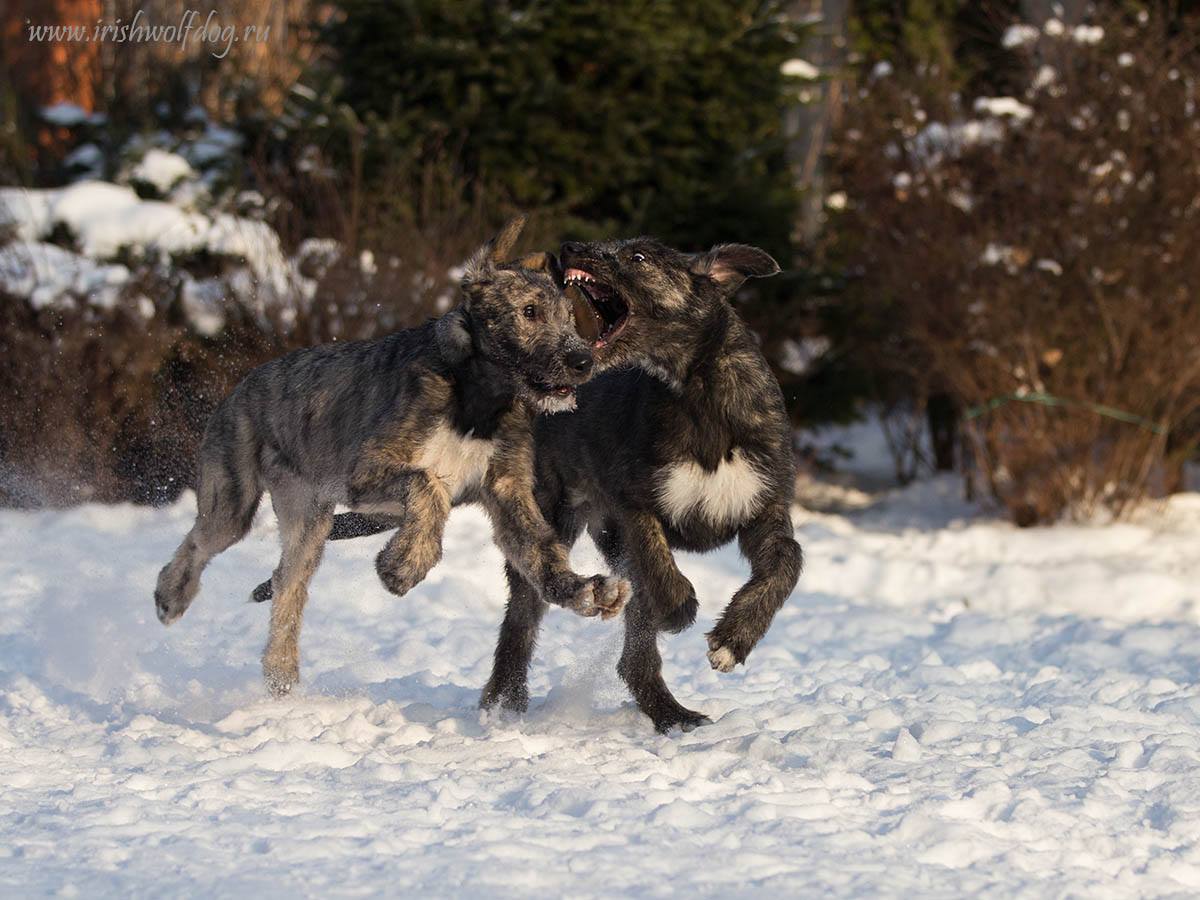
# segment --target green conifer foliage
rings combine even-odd
[[[785,3],[738,0],[613,0],[603,3],[465,0],[407,0],[387,4],[364,0],[338,0],[344,14],[325,33],[341,83],[340,97],[372,130],[366,174],[392,157],[453,159],[466,175],[518,206],[551,215],[566,233],[582,237],[645,232],[693,249],[730,238],[760,244],[786,260],[796,197],[786,157],[781,115],[795,87],[780,71],[781,63],[801,54],[801,29],[784,14]]]

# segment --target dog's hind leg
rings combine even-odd
[[[262,493],[253,464],[239,464],[236,452],[228,459],[221,459],[206,449],[202,451],[197,489],[198,518],[170,561],[160,572],[155,589],[156,614],[163,625],[169,625],[182,616],[198,593],[202,570],[212,558],[245,536],[250,527]]]
[[[309,581],[318,567],[333,520],[333,504],[320,501],[311,487],[293,483],[272,489],[272,501],[278,517],[283,548],[280,563],[272,579],[273,596],[269,636],[263,659],[263,672],[268,690],[276,697],[287,694],[299,680],[299,638],[304,607],[307,601]]]
[[[796,585],[802,568],[802,550],[793,537],[791,522],[786,505],[781,503],[765,511],[739,532],[739,546],[751,565],[751,579],[736,592],[714,628],[707,635],[709,649],[708,658],[712,667],[720,672],[730,672],[738,663],[744,663],[749,653],[769,628],[774,616]]]
[[[492,674],[481,695],[480,708],[491,708],[498,704],[505,709],[524,713],[528,705],[528,670],[535,647],[540,624],[548,605],[537,592],[511,565],[506,563],[505,570],[510,590],[506,611],[495,653]]]

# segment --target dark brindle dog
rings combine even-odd
[[[789,422],[780,389],[748,328],[727,301],[746,278],[774,275],[779,267],[769,255],[755,248],[729,244],[697,256],[686,255],[648,239],[563,246],[560,259],[568,283],[577,282],[598,303],[615,302],[649,310],[655,337],[646,371],[609,372],[581,388],[576,414],[536,424],[537,501],[565,543],[572,544],[585,525],[614,571],[629,575],[634,595],[626,611],[626,634],[618,670],[640,708],[662,733],[677,724],[688,730],[708,719],[676,702],[662,678],[656,632],[682,630],[694,621],[697,605],[693,587],[675,565],[671,548],[708,552],[736,538],[752,569],[749,581],[737,591],[707,638],[711,667],[726,673],[745,660],[797,583],[803,561],[788,514],[795,481]],[[527,670],[544,606],[532,584],[515,581],[482,705],[523,709],[527,703]]]
[[[567,282],[584,292],[603,330],[618,316],[637,337],[622,358],[641,368],[602,375],[580,389],[576,414],[536,422],[536,498],[547,519],[569,546],[586,526],[613,569],[631,577],[635,593],[626,610],[625,643],[618,670],[640,707],[664,733],[676,724],[688,730],[708,719],[676,702],[662,678],[657,632],[682,630],[694,621],[697,605],[694,589],[674,564],[671,548],[708,552],[736,538],[751,567],[751,578],[736,594],[707,638],[711,666],[725,673],[744,661],[798,581],[802,559],[789,516],[794,474],[789,425],[781,392],[751,333],[727,301],[746,278],[776,274],[779,266],[763,250],[728,244],[701,255],[685,255],[646,238],[621,242],[562,245],[561,260]],[[490,678],[480,704],[524,711],[528,702],[527,671],[546,606],[532,583],[509,567],[511,592]],[[346,519],[346,537],[368,524]]]
[[[443,529],[453,503],[481,500],[492,517],[495,537],[513,570],[544,599],[585,615],[615,616],[628,596],[628,584],[613,578],[582,578],[569,569],[567,553],[541,515],[532,495],[532,421],[534,413],[574,409],[576,388],[592,374],[594,350],[577,332],[571,303],[547,268],[555,262],[544,253],[513,266],[504,263],[524,220],[513,221],[471,261],[463,278],[464,304],[438,321],[374,341],[335,344],[298,351],[253,370],[215,410],[198,453],[197,521],[159,577],[155,594],[158,617],[166,625],[181,617],[198,592],[201,572],[210,559],[246,535],[263,491],[268,489],[279,520],[283,554],[266,595],[273,596],[270,635],[262,663],[270,691],[283,695],[299,680],[298,641],[308,582],[316,570],[339,502],[365,513],[383,515],[396,532],[377,558],[377,571],[389,591],[401,596],[422,580],[440,557]]]

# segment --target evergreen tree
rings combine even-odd
[[[341,83],[338,97],[368,124],[367,176],[392,159],[454,158],[461,171],[514,204],[556,216],[567,233],[581,237],[646,232],[689,248],[732,239],[760,244],[787,261],[796,200],[782,129],[782,112],[793,87],[779,66],[797,54],[801,36],[775,0],[614,1],[601,4],[523,0],[407,0],[386,4],[365,0],[338,0],[342,13],[325,33]]]

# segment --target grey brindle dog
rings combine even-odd
[[[554,259],[542,253],[516,264],[505,263],[524,222],[516,218],[469,262],[463,278],[464,303],[440,319],[378,340],[333,344],[298,351],[254,369],[216,409],[198,453],[197,520],[158,579],[155,597],[158,619],[168,625],[182,616],[198,592],[204,565],[247,533],[264,489],[271,493],[284,551],[267,593],[273,598],[269,638],[262,661],[267,686],[274,695],[286,694],[299,679],[298,642],[307,589],[333,525],[336,504],[383,517],[396,531],[376,559],[377,571],[388,590],[401,596],[421,581],[441,557],[443,528],[454,503],[482,501],[492,518],[495,538],[513,570],[544,599],[586,616],[615,616],[628,597],[629,584],[617,578],[579,576],[569,569],[567,552],[541,515],[532,495],[532,422],[534,415],[574,409],[576,388],[593,373],[593,347],[577,331],[572,305],[549,270]]]
[[[704,254],[688,255],[646,238],[618,242],[562,245],[560,259],[567,283],[581,289],[603,330],[616,315],[637,337],[622,358],[637,368],[603,374],[580,388],[576,413],[535,422],[536,498],[547,520],[568,546],[587,528],[612,568],[633,580],[633,598],[626,608],[625,640],[618,670],[640,708],[662,733],[677,725],[687,731],[709,720],[675,700],[662,678],[657,632],[682,630],[693,623],[698,608],[694,588],[676,566],[671,550],[709,551],[736,539],[751,568],[750,580],[737,591],[707,638],[709,663],[724,673],[745,661],[797,583],[803,562],[789,516],[794,476],[789,424],[782,393],[753,336],[728,301],[746,278],[774,275],[779,267],[765,251],[742,245],[721,245]],[[510,595],[491,674],[480,703],[523,712],[528,703],[527,672],[546,605],[533,583],[509,567]],[[370,523],[347,517],[342,537],[367,532]]]

